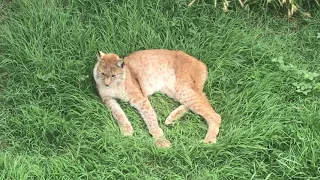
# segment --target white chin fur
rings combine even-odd
[[[98,67],[98,63],[96,63],[93,71],[93,75],[96,82],[98,81],[99,77],[99,75],[97,69]]]

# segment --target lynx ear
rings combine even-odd
[[[97,52],[97,56],[98,60],[102,60],[101,59],[105,54],[101,51],[98,50]]]
[[[118,60],[116,63],[117,66],[123,68],[124,66],[124,61],[122,60]]]

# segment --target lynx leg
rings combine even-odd
[[[188,112],[188,108],[184,105],[180,105],[179,107],[172,111],[168,117],[166,119],[165,124],[167,125],[174,124],[174,122],[180,118],[186,113]]]
[[[162,148],[170,147],[171,145],[170,141],[165,138],[163,131],[159,126],[157,119],[156,114],[150,103],[148,99],[144,97],[144,98],[131,99],[130,102],[140,113],[146,124],[148,128],[149,132],[153,137],[155,140],[156,146]]]
[[[106,106],[110,109],[113,115],[113,116],[116,120],[120,129],[121,133],[125,136],[132,136],[133,134],[133,130],[132,126],[130,122],[127,118],[124,112],[123,111],[120,106],[115,99],[109,98],[104,98],[103,101]]]
[[[219,114],[216,113],[213,109],[210,103],[206,97],[204,93],[197,92],[186,88],[186,89],[181,90],[177,94],[179,97],[179,101],[191,110],[196,113],[202,116],[206,121],[208,125],[208,130],[206,136],[204,140],[205,143],[216,143],[216,136],[218,135],[219,131],[219,127],[221,122],[221,118]]]

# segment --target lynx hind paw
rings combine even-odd
[[[177,113],[172,113],[166,118],[165,123],[165,125],[171,125],[175,124],[178,119],[182,117],[181,116],[176,114]]]
[[[165,121],[165,125],[170,125],[174,124],[175,119],[174,119],[170,116],[168,116]]]
[[[216,142],[216,137],[207,137],[203,140],[202,141],[203,143],[210,144],[215,144]]]
[[[188,110],[188,108],[186,106],[182,105],[179,106],[179,107],[172,111],[168,117],[167,117],[165,121],[165,125],[169,125],[173,124],[185,114]]]
[[[165,138],[157,138],[155,143],[157,148],[167,148],[171,147],[171,142]]]
[[[132,136],[134,131],[133,130],[132,126],[130,125],[132,124],[126,124],[120,127],[121,134],[122,132],[123,136]]]
[[[211,143],[216,143],[217,139],[217,135],[219,134],[219,124],[217,123],[216,122],[215,126],[209,126],[209,129],[206,135],[204,140],[203,141],[203,142],[208,144]]]

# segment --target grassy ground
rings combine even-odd
[[[0,12],[0,179],[220,179],[312,179],[320,178],[320,105],[319,90],[306,91],[298,85],[313,82],[304,74],[319,73],[320,39],[316,37],[320,30],[320,13],[315,12],[312,18],[287,21],[285,18],[242,12],[230,12],[226,14],[209,6],[186,7],[186,1],[115,1],[109,2],[82,0],[62,1],[15,0],[9,5],[1,5]],[[157,112],[161,126],[173,144],[173,148],[164,150],[156,149],[143,121],[133,108],[125,103],[121,103],[136,132],[133,137],[122,137],[118,128],[110,113],[100,101],[96,93],[91,73],[96,59],[95,53],[97,48],[107,52],[114,52],[123,56],[137,50],[155,48],[180,49],[199,58],[209,66],[209,75],[205,91],[217,112],[221,114],[223,121],[218,143],[214,145],[205,145],[200,143],[206,132],[205,122],[198,116],[190,112],[172,127],[163,126],[165,118],[178,104],[165,96],[158,94],[150,98]],[[319,76],[312,81],[319,82]],[[315,89],[317,84],[311,84]]]

